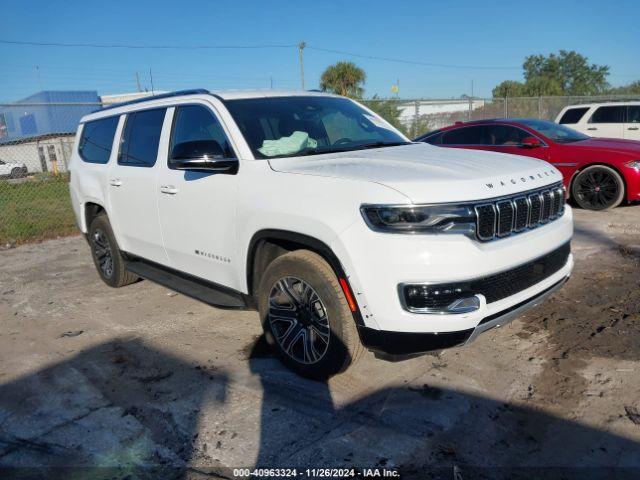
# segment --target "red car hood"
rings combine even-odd
[[[593,150],[604,151],[621,154],[633,155],[635,159],[640,159],[640,141],[629,140],[609,138],[589,138],[589,139],[571,143],[565,145],[577,148],[581,148]]]

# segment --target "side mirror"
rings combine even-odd
[[[542,145],[540,141],[537,138],[533,137],[526,137],[522,140],[521,145],[521,147],[526,148],[536,148],[541,146]]]
[[[182,170],[235,174],[238,170],[238,160],[234,158],[224,158],[224,151],[218,142],[214,140],[199,140],[180,143],[175,145],[171,151],[170,162],[171,167]]]

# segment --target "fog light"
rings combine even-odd
[[[480,303],[475,294],[466,283],[451,284],[428,285],[422,284],[403,284],[399,285],[399,293],[402,305],[406,310],[416,313],[432,313],[453,314],[466,313],[480,309]]]
[[[466,313],[474,311],[480,309],[480,302],[477,296],[473,296],[475,297],[462,298],[455,301],[448,306],[447,310],[453,313]]]

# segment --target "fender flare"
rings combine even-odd
[[[254,281],[253,275],[255,252],[261,241],[266,240],[278,240],[300,245],[320,255],[323,259],[327,261],[334,272],[339,279],[344,279],[350,294],[357,308],[352,313],[357,326],[364,326],[364,322],[361,315],[359,306],[341,262],[329,246],[324,242],[314,237],[296,232],[286,230],[272,229],[264,229],[255,233],[250,240],[247,254],[246,269],[247,287],[251,295],[254,294],[252,286]]]

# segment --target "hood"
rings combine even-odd
[[[562,180],[562,175],[557,169],[546,162],[534,158],[485,151],[443,148],[421,143],[408,145],[313,156],[270,159],[271,168],[278,172],[321,176],[373,182],[387,186],[405,195],[414,203],[433,203],[476,200],[512,194],[544,186]]]
[[[632,159],[640,159],[640,141],[629,140],[610,138],[601,138],[594,137],[584,140],[567,144],[563,144],[574,148],[596,150],[600,152],[606,151],[606,152],[624,155],[629,155],[635,157]]]

